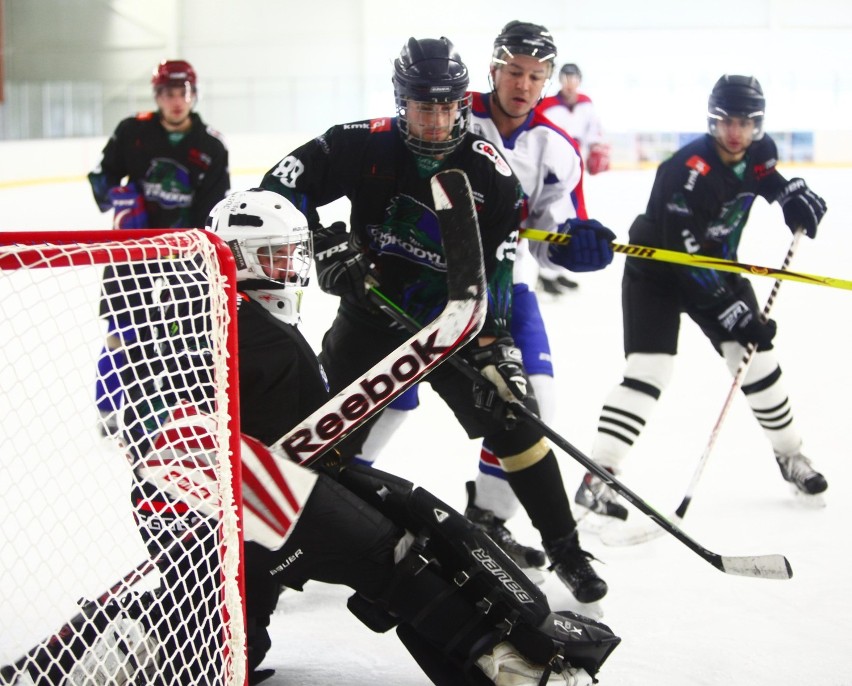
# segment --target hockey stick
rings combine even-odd
[[[695,267],[781,279],[848,290],[852,290],[852,280],[842,279],[783,270],[744,263],[726,259],[630,244],[622,244],[615,242],[611,243],[613,251],[627,256]],[[569,243],[570,235],[529,228],[520,230],[520,236],[528,239],[559,244]]]
[[[717,440],[720,430],[735,396],[741,387],[756,352],[756,346],[750,343],[742,358],[720,413],[714,425],[706,446],[699,460],[683,499],[672,517],[672,521],[682,522],[691,502],[695,489]],[[600,533],[600,538],[606,545],[617,546],[637,545],[657,538],[663,533],[659,528],[632,528],[620,523],[604,527]],[[777,278],[760,315],[763,320],[767,320],[783,280]],[[790,264],[803,232],[799,229],[795,234],[780,270],[784,271]]]
[[[476,335],[482,327],[487,307],[487,299],[480,234],[472,192],[465,173],[460,170],[446,170],[436,173],[431,183],[446,261],[448,300],[446,307],[436,318],[422,329],[418,326],[414,335],[273,444],[272,448],[280,448],[293,460],[308,465],[435,368]]]
[[[0,667],[0,686],[10,686],[17,683],[17,678],[27,672],[28,665],[36,665],[41,672],[48,670],[62,670],[67,668],[69,659],[73,662],[77,657],[73,651],[86,649],[81,636],[81,627],[94,617],[112,600],[117,600],[125,593],[154,570],[161,559],[180,547],[184,541],[194,535],[203,520],[199,520],[197,524],[187,529],[180,538],[176,538],[156,555],[141,562],[96,598],[79,601],[80,611],[53,634],[43,639],[23,656],[11,664]]]
[[[538,426],[548,438],[577,461],[600,478],[611,488],[649,517],[660,527],[684,544],[703,559],[724,573],[735,575],[773,579],[788,579],[792,577],[792,569],[787,559],[781,555],[739,556],[724,556],[709,550],[699,544],[653,508],[643,499],[618,480],[614,476],[576,448],[539,418],[535,413],[520,402],[512,402],[510,407],[515,414]],[[409,329],[416,329],[420,325],[378,290],[374,288],[369,292],[373,301],[398,323]],[[480,372],[467,361],[457,356],[451,359],[450,363],[474,382],[480,384],[491,384]]]

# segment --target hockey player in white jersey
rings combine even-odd
[[[582,72],[576,63],[565,63],[560,70],[560,91],[554,95],[546,98],[539,104],[539,110],[548,118],[569,134],[579,144],[587,173],[593,175],[609,170],[609,146],[605,141],[600,118],[592,99],[586,94],[578,91],[582,80]]]
[[[593,271],[607,266],[613,258],[609,243],[616,235],[596,221],[588,219],[582,189],[582,165],[576,143],[535,109],[553,73],[556,47],[545,26],[513,20],[495,38],[490,69],[491,93],[472,93],[471,130],[492,142],[509,163],[522,185],[528,210],[521,226],[570,233],[575,241],[586,246],[571,262],[553,263],[549,244],[520,240],[514,268],[514,284],[511,334],[520,351],[545,423],[555,420],[555,385],[550,346],[534,288],[539,268],[568,268],[574,271]],[[541,551],[516,542],[504,523],[518,511],[519,501],[509,486],[499,461],[483,442],[476,481],[467,483],[469,502],[464,514],[484,529],[525,570],[546,564]],[[365,444],[360,459],[370,464],[378,455],[390,433],[387,428],[398,426],[407,410],[417,407],[416,386],[386,410]]]

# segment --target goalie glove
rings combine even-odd
[[[817,228],[827,209],[827,205],[823,199],[810,190],[804,180],[800,178],[793,178],[784,186],[775,199],[781,207],[784,215],[785,222],[792,232],[796,232],[800,227],[809,238],[815,238]]]
[[[349,296],[363,305],[368,302],[367,277],[371,275],[372,265],[366,255],[352,248],[349,242],[350,236],[343,222],[334,222],[331,226],[322,228],[314,233],[315,263],[319,285],[324,292],[341,297]],[[374,279],[372,283],[377,283]]]
[[[482,375],[496,387],[499,397],[506,402],[524,402],[528,393],[528,380],[523,365],[521,352],[510,337],[506,336],[497,339],[488,345],[472,348],[469,354],[469,359]],[[479,389],[474,389],[477,394]]]
[[[774,320],[769,319],[764,322],[744,301],[738,300],[732,303],[727,304],[717,316],[717,320],[724,330],[728,332],[734,339],[744,347],[748,347],[752,342],[758,350],[769,350],[773,348],[772,341],[776,332],[777,326]]]
[[[149,227],[144,197],[132,182],[124,186],[112,187],[108,192],[108,197],[114,211],[113,229],[141,229]]]

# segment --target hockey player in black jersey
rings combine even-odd
[[[184,60],[164,60],[154,69],[151,82],[157,110],[139,113],[120,122],[104,148],[100,162],[88,177],[96,203],[102,212],[114,209],[113,228],[125,229],[202,227],[214,205],[224,198],[230,187],[228,151],[219,133],[207,125],[193,109],[197,96],[197,75],[191,64]],[[119,323],[110,320],[107,343],[99,358],[95,395],[101,418],[101,432],[106,435],[117,430],[116,414],[121,408],[122,394],[118,371],[124,363],[123,333]]]
[[[601,465],[617,473],[625,455],[641,433],[671,375],[678,339],[681,313],[686,313],[702,330],[734,374],[748,344],[756,344],[756,352],[743,382],[744,397],[772,446],[782,476],[804,494],[813,495],[826,491],[827,481],[801,452],[802,441],[772,343],[777,323],[763,320],[751,283],[739,274],[663,264],[627,257],[622,292],[626,368],[622,382],[612,390],[604,403],[591,456]],[[801,178],[785,179],[776,168],[778,154],[774,140],[764,132],[765,97],[758,80],[750,76],[724,75],[715,83],[708,101],[708,133],[680,149],[659,167],[646,211],[637,217],[630,230],[630,243],[736,260],[738,244],[757,196],[779,204],[790,231],[802,230],[813,239],[827,206]],[[604,483],[587,473],[575,497],[577,503],[597,513],[623,519],[628,512]]]
[[[619,641],[604,625],[568,612],[552,613],[544,596],[486,535],[432,495],[399,478],[372,468],[339,465],[336,459],[313,472],[266,448],[328,399],[324,376],[316,357],[297,327],[301,297],[311,264],[311,235],[304,217],[280,195],[257,189],[233,194],[219,204],[211,216],[210,229],[228,243],[237,258],[240,293],[238,307],[241,445],[244,475],[250,454],[273,461],[285,484],[291,506],[283,533],[269,533],[248,516],[244,521],[246,607],[250,684],[271,676],[269,669],[258,669],[271,645],[267,629],[282,586],[299,590],[309,580],[347,585],[355,592],[347,605],[373,631],[394,630],[433,683],[448,686],[499,684],[532,685],[541,683],[586,686]],[[147,685],[155,653],[159,662],[175,658],[157,645],[146,622],[151,613],[138,611],[152,596],[146,594],[110,604],[101,611],[99,636],[87,635],[91,645],[76,644],[59,658],[45,649],[31,658],[41,666],[49,663],[57,679],[76,670],[101,683]],[[204,441],[204,399],[176,403],[171,418],[152,439],[148,458],[162,467],[163,455],[168,453],[176,464],[215,461]],[[243,486],[244,510],[260,511],[270,494]],[[141,478],[156,479],[157,470],[140,464]],[[179,666],[171,667],[175,678],[164,683],[182,684]],[[179,519],[177,507],[161,517]],[[334,659],[345,660],[345,641]],[[27,683],[2,680],[11,670],[0,671],[0,683]],[[187,429],[197,417],[198,432]],[[161,490],[149,502],[163,500]]]
[[[263,178],[261,185],[284,196],[305,212],[316,235],[318,278],[323,290],[342,297],[336,318],[324,337],[321,356],[333,392],[342,389],[408,336],[368,300],[364,277],[376,279],[382,292],[423,325],[443,309],[447,296],[442,248],[429,187],[430,178],[440,169],[460,168],[468,175],[476,203],[489,291],[489,309],[481,334],[460,353],[497,383],[501,394],[535,404],[520,356],[511,337],[513,266],[521,209],[521,186],[507,162],[491,142],[468,131],[470,103],[468,71],[449,39],[408,39],[392,69],[398,116],[337,125],[283,157]],[[426,378],[471,438],[484,437],[507,474],[507,480],[539,533],[554,570],[580,602],[594,602],[606,595],[607,587],[590,563],[592,556],[582,549],[556,457],[539,428],[525,422],[510,422],[500,399],[472,383],[459,371],[444,365]],[[340,224],[323,229],[316,209],[342,197],[351,200],[350,231]],[[347,459],[359,454],[367,429],[358,432],[342,449]],[[577,249],[573,240],[566,249]]]

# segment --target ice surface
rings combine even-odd
[[[605,547],[595,535],[583,533],[583,545],[602,561],[597,567],[611,589],[600,605],[604,620],[624,640],[598,675],[603,686],[803,685],[838,686],[852,684],[852,575],[852,546],[847,528],[852,518],[852,472],[849,437],[842,429],[849,420],[851,375],[849,356],[851,292],[785,281],[772,314],[780,325],[776,345],[798,422],[805,437],[805,451],[829,479],[825,510],[803,508],[782,480],[768,444],[740,397],[731,409],[684,522],[685,531],[707,548],[725,555],[784,554],[795,570],[792,581],[773,581],[724,575],[670,536],[632,548]],[[413,686],[428,683],[392,634],[373,635],[345,610],[345,589],[309,583],[304,593],[284,592],[272,624],[273,648],[265,664],[277,671],[268,686],[332,684]],[[661,512],[671,512],[680,502],[731,384],[724,365],[689,321],[685,321],[673,380],[646,432],[625,463],[622,480]],[[559,383],[559,419],[553,427],[583,451],[591,446],[601,402],[623,371],[619,290],[623,258],[616,256],[613,266],[600,273],[579,275],[580,288],[560,300],[544,302]],[[423,485],[455,507],[464,507],[464,482],[475,475],[478,445],[466,439],[438,398],[424,388],[421,408],[410,416],[378,465]],[[803,240],[790,268],[798,271],[849,279],[852,250],[852,169],[781,169],[788,176],[803,176],[830,206],[816,241]],[[84,181],[41,187],[0,188],[0,230],[108,228],[109,220],[98,212]],[[644,208],[653,178],[652,171],[613,171],[586,180],[588,210],[626,241],[629,222]],[[778,208],[760,203],[755,209],[740,251],[742,262],[780,266],[791,240]],[[306,296],[304,330],[315,346],[334,313],[335,301],[313,288]],[[554,609],[578,609],[568,593],[552,576],[544,585]],[[583,471],[569,456],[560,456],[566,488],[572,497]],[[509,523],[520,540],[536,542],[534,532],[523,515]],[[760,297],[766,298],[773,281],[754,277]],[[234,188],[255,186],[259,177],[235,177]],[[630,507],[631,520],[644,516]],[[339,205],[325,216],[342,213]]]

